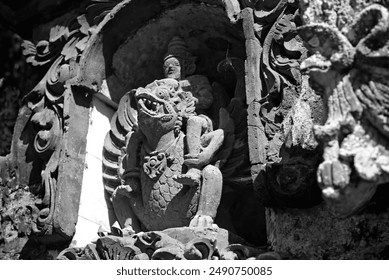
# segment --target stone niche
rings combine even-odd
[[[245,42],[241,24],[232,24],[223,6],[214,4],[202,3],[187,1],[172,6],[162,7],[158,1],[148,1],[148,3],[137,4],[137,1],[132,1],[118,12],[98,33],[96,40],[86,52],[82,70],[81,83],[101,86],[102,81],[106,81],[109,93],[113,101],[118,103],[123,95],[128,91],[147,84],[163,76],[163,58],[166,53],[169,41],[175,36],[181,37],[186,43],[191,53],[197,57],[196,64],[196,74],[206,75],[211,81],[216,81],[223,85],[227,92],[232,95],[235,87],[234,75],[230,73],[220,73],[216,71],[218,63],[229,56],[245,60]]]

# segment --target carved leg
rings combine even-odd
[[[134,212],[131,207],[131,203],[130,198],[126,195],[121,193],[120,188],[116,189],[112,196],[112,202],[113,206],[116,216],[117,220],[122,228],[123,235],[130,235],[141,231],[140,223]]]
[[[198,210],[195,216],[190,223],[190,227],[210,227],[213,225],[213,221],[216,215],[218,207],[220,203],[221,196],[222,190],[222,175],[220,171],[216,166],[209,165],[204,168],[202,173],[203,181],[200,194]]]
[[[208,126],[204,118],[196,116],[193,116],[188,119],[187,124],[186,139],[188,150],[188,154],[184,156],[190,159],[197,159],[201,148],[201,144],[200,140],[203,130],[204,126]],[[186,174],[183,174],[174,179],[181,184],[192,186],[199,186],[201,181],[201,170],[195,167],[190,167]]]

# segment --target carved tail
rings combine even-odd
[[[129,92],[124,95],[120,101],[118,110],[111,119],[111,129],[107,134],[105,138],[103,150],[103,181],[105,188],[105,190],[112,194],[115,189],[121,184],[118,174],[119,170],[119,163],[122,156],[122,149],[125,148],[126,140],[126,135],[132,131],[137,125],[137,112],[133,103],[133,92]]]

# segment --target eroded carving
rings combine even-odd
[[[339,30],[335,27],[324,24],[314,24],[301,27],[299,32],[306,42],[308,47],[313,54],[301,64],[301,70],[306,71],[310,74],[312,87],[324,96],[328,106],[328,117],[324,126],[316,126],[314,132],[318,140],[324,144],[323,162],[319,166],[317,178],[322,188],[323,197],[337,214],[348,215],[354,213],[363,207],[375,193],[378,184],[388,181],[388,119],[387,112],[388,104],[387,95],[389,91],[389,54],[388,49],[389,35],[389,16],[388,9],[378,4],[374,4],[362,10],[353,23]]]
[[[85,144],[86,129],[88,124],[90,96],[72,87],[71,80],[77,75],[81,55],[87,45],[90,35],[90,29],[96,21],[90,25],[85,16],[81,15],[77,18],[65,18],[54,27],[50,28],[50,37],[35,44],[30,41],[24,41],[23,52],[28,63],[47,71],[39,83],[29,92],[24,97],[17,121],[10,154],[6,157],[1,159],[0,171],[2,179],[2,193],[10,197],[5,199],[7,210],[2,212],[4,224],[12,238],[5,243],[19,252],[24,245],[33,249],[24,249],[20,258],[41,258],[48,253],[37,244],[57,244],[68,241],[72,238],[77,220],[77,213],[81,182]],[[88,14],[98,17],[101,10],[92,10]],[[78,132],[77,125],[85,127]],[[77,117],[78,125],[74,124]],[[9,199],[15,200],[9,204]],[[35,250],[34,246],[41,249]]]
[[[315,167],[320,159],[316,156],[317,144],[311,131],[313,119],[313,112],[316,108],[314,103],[309,101],[309,94],[304,86],[304,80],[298,68],[307,53],[301,40],[296,31],[296,27],[300,25],[297,1],[241,1],[243,27],[246,40],[247,63],[246,67],[247,75],[246,80],[248,112],[249,138],[251,168],[254,186],[263,204],[273,207],[309,207],[320,201],[320,194],[315,187]]]
[[[268,259],[280,259],[279,254],[272,252],[266,252],[264,248],[255,248],[245,243],[245,241],[223,229],[217,228],[175,228],[162,231],[158,231],[144,232],[125,237],[106,236],[99,239],[95,244],[91,244],[82,249],[76,248],[71,248],[63,251],[58,257],[58,259],[67,260],[81,259],[98,260],[201,260],[227,260]]]

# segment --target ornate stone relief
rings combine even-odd
[[[44,78],[25,98],[18,122],[11,155],[1,160],[1,172],[9,185],[7,189],[27,187],[28,192],[24,192],[31,218],[31,235],[43,244],[72,240],[77,219],[90,106],[92,95],[117,108],[104,144],[103,157],[103,178],[104,186],[115,213],[111,232],[101,232],[97,242],[84,248],[69,248],[60,254],[59,259],[251,259],[280,258],[248,243],[265,234],[264,224],[259,231],[255,219],[261,219],[258,208],[261,203],[273,207],[308,207],[320,202],[320,189],[316,187],[316,171],[320,158],[320,151],[311,128],[316,124],[323,124],[321,114],[324,110],[320,98],[312,94],[307,84],[308,76],[300,74],[300,68],[309,71],[313,81],[318,74],[333,78],[334,87],[325,91],[331,109],[335,112],[324,127],[315,129],[315,135],[324,144],[325,162],[320,165],[319,180],[328,199],[342,201],[341,208],[354,210],[366,202],[374,191],[376,184],[385,177],[385,133],[364,124],[386,121],[380,109],[374,111],[369,108],[385,108],[385,98],[369,100],[377,92],[385,92],[387,84],[375,69],[368,57],[380,52],[388,41],[360,31],[363,26],[376,26],[375,22],[355,24],[344,34],[332,27],[317,25],[300,27],[297,1],[133,1],[92,1],[85,14],[63,27],[53,28],[49,41],[24,43],[27,60],[35,66],[50,68]],[[387,26],[387,9],[374,6],[363,15],[379,14],[382,19],[373,31],[382,34]],[[362,146],[382,155],[369,159],[377,168],[365,175],[361,166],[366,165]],[[328,62],[319,62],[318,58],[327,58],[330,48],[338,48],[339,57],[334,56],[337,67],[344,62],[346,68],[331,68]],[[347,107],[351,114],[344,114],[343,102],[336,103],[345,90],[353,87],[353,93]],[[310,44],[309,49],[322,51],[321,55],[308,58],[301,37]],[[254,236],[244,236],[248,219]],[[356,182],[367,189],[361,192],[348,182]],[[339,45],[325,45],[327,35]],[[370,53],[371,42],[379,45],[379,50]],[[341,155],[337,145],[348,151],[347,157]],[[7,222],[11,240],[15,231]],[[328,170],[335,170],[336,176],[328,177]],[[367,69],[372,73],[368,75],[357,69]]]
[[[362,10],[353,22],[346,23],[340,31],[335,25],[321,24],[309,24],[299,28],[299,33],[307,44],[307,47],[313,55],[307,58],[301,65],[301,70],[310,73],[312,87],[325,98],[328,108],[328,117],[324,126],[316,126],[314,130],[315,136],[324,146],[323,161],[319,166],[317,178],[322,190],[323,196],[335,213],[345,216],[354,213],[364,207],[376,192],[377,185],[388,181],[388,134],[387,101],[389,70],[389,15],[388,8],[378,4],[372,4]]]
[[[242,1],[242,11],[243,25],[245,33],[247,58],[246,64],[247,74],[246,78],[249,134],[250,156],[254,186],[263,205],[274,207],[296,207],[303,208],[317,204],[320,200],[320,194],[317,190],[315,179],[315,168],[319,160],[317,143],[314,138],[311,129],[314,123],[321,123],[320,111],[322,110],[321,99],[312,95],[307,85],[307,77],[300,74],[299,65],[306,55],[306,51],[301,40],[296,31],[296,27],[301,25],[297,1]]]
[[[58,259],[65,260],[74,260],[78,259],[91,260],[198,260],[238,260],[257,260],[281,259],[279,255],[273,252],[266,252],[265,248],[252,247],[243,240],[237,236],[232,235],[223,229],[199,228],[195,229],[187,228],[174,228],[161,231],[153,231],[145,233],[144,232],[123,238],[114,236],[102,237],[94,244],[90,244],[83,248],[71,248],[63,251],[58,257]]]
[[[64,242],[70,241],[74,234],[77,217],[85,150],[86,134],[88,126],[89,108],[91,99],[87,92],[72,85],[72,80],[79,70],[80,58],[90,37],[90,25],[84,14],[75,19],[67,19],[61,24],[50,29],[50,39],[41,41],[36,44],[26,40],[23,45],[23,52],[28,63],[47,71],[42,80],[23,98],[23,105],[19,112],[12,143],[11,152],[8,156],[0,158],[0,167],[2,178],[2,195],[6,211],[2,212],[2,234],[7,237],[4,245],[19,251],[21,246],[26,248],[30,242],[34,246],[35,242],[57,246]],[[22,258],[30,258],[42,257],[33,247],[30,252],[22,252]],[[22,239],[28,237],[29,242],[24,241],[17,245],[18,236]],[[90,18],[93,13],[88,10]]]
[[[300,102],[303,111],[309,104],[302,99],[298,91],[301,87],[301,79],[298,68],[305,51],[296,31],[297,6],[282,0],[275,5],[271,3],[239,3],[235,1],[227,1],[225,7],[232,23],[243,18],[243,29],[246,41],[246,79],[243,83],[243,64],[239,59],[229,58],[219,64],[218,70],[232,68],[238,77],[234,95],[226,109],[215,106],[203,116],[204,110],[212,106],[212,99],[223,98],[223,92],[210,85],[205,76],[192,75],[196,69],[190,54],[186,49],[184,40],[176,37],[170,41],[164,63],[164,79],[156,80],[145,87],[132,90],[121,99],[118,110],[112,120],[112,130],[107,134],[104,150],[104,178],[107,191],[112,194],[112,201],[118,223],[118,235],[123,237],[107,236],[99,240],[109,240],[110,248],[121,247],[130,240],[139,238],[136,232],[172,229],[194,232],[202,228],[217,229],[213,223],[225,183],[234,181],[241,185],[246,179],[242,174],[233,181],[228,177],[235,174],[233,168],[227,176],[222,176],[224,163],[233,162],[236,170],[240,172],[245,161],[241,156],[231,160],[230,155],[243,154],[247,135],[249,139],[252,176],[256,179],[258,192],[270,204],[292,205],[297,196],[300,200],[316,191],[309,181],[303,185],[313,174],[314,166],[300,166],[291,159],[283,168],[282,145],[291,137],[289,148],[295,146],[300,149],[307,148],[307,155],[317,147],[311,133],[307,139],[299,140],[293,133],[293,121],[304,116],[288,112],[294,103]],[[281,164],[275,174],[281,181],[273,183],[262,176],[273,164]],[[165,258],[184,258],[186,244],[176,245],[175,255]],[[237,133],[234,128],[247,127],[244,123],[245,115],[236,112],[244,112],[248,104],[248,133],[244,130]],[[286,178],[297,170],[302,177],[285,183]],[[125,258],[131,258],[145,253],[133,247],[134,254],[125,253]],[[220,112],[220,120],[215,119],[215,109]],[[219,129],[213,130],[212,122],[218,124]],[[277,188],[286,186],[291,188],[287,191]],[[195,93],[204,86],[207,91]],[[149,253],[147,258],[159,258]],[[256,257],[252,255],[243,258]]]

